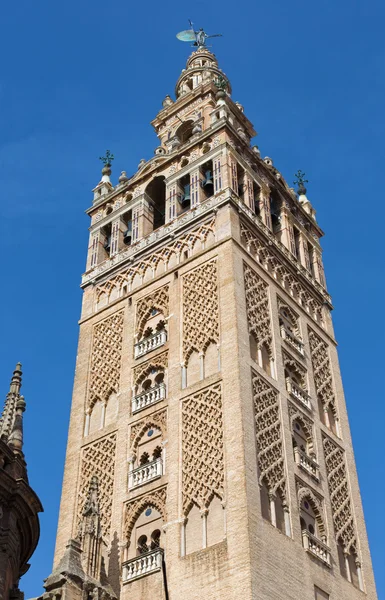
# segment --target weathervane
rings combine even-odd
[[[99,160],[101,160],[105,167],[111,167],[111,164],[114,159],[114,155],[107,149],[106,154],[106,156],[99,157]]]
[[[207,48],[206,43],[207,38],[222,37],[222,34],[215,34],[209,35],[201,28],[197,31],[194,30],[193,23],[189,19],[190,29],[179,32],[176,36],[180,41],[189,42],[193,42],[192,46],[196,47],[199,49]]]
[[[305,173],[300,170],[299,169],[295,175],[296,178],[293,183],[298,185],[298,193],[301,194],[306,194],[306,188],[304,184],[309,182],[306,178],[305,180]]]

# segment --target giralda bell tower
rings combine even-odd
[[[107,151],[100,183],[94,188],[92,206],[87,210],[91,222],[86,271],[82,278],[83,300],[75,380],[54,567],[42,598],[70,600],[110,599],[135,600],[335,600],[376,599],[376,594],[332,324],[330,297],[326,289],[320,242],[322,234],[299,171],[297,192],[290,188],[270,158],[262,158],[257,147],[249,144],[256,134],[241,105],[231,99],[231,84],[205,43],[205,32],[190,32],[196,46],[176,83],[175,100],[167,96],[152,124],[160,141],[151,159],[142,160],[131,179],[123,171],[116,185],[110,181],[113,156]]]

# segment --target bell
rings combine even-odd
[[[213,186],[212,174],[211,170],[207,170],[205,173],[205,177],[202,182],[201,184],[203,188],[210,186]]]
[[[186,184],[184,187],[184,191],[178,198],[179,204],[181,205],[182,209],[186,209],[190,207],[191,198],[190,189],[190,184]]]
[[[103,246],[107,253],[109,253],[111,248],[111,236],[107,236],[104,242]]]
[[[129,245],[131,244],[132,236],[132,225],[129,221],[127,230],[124,233],[123,237],[123,241],[125,245]]]
[[[184,201],[188,201],[189,202],[191,201],[190,188],[190,184],[186,184],[184,187]]]

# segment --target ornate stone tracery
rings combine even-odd
[[[161,371],[166,371],[168,364],[168,351],[162,353],[155,356],[149,360],[139,365],[133,369],[133,385],[136,386],[138,385],[148,376],[152,369],[155,369]]]
[[[299,509],[303,500],[308,500],[312,506],[314,511],[315,517],[318,525],[320,536],[326,536],[326,531],[324,519],[324,512],[322,499],[309,487],[299,480],[296,480],[297,496]]]
[[[182,484],[183,512],[186,516],[194,503],[202,510],[208,507],[215,494],[222,500],[224,495],[224,466],[223,443],[222,393],[221,384],[217,383],[195,394],[184,399],[182,405]]]
[[[212,260],[201,265],[183,276],[183,359],[187,363],[190,355],[195,351],[204,354],[210,343],[219,344],[219,316],[218,293],[218,284],[217,261]]]
[[[201,224],[194,229],[178,237],[167,245],[152,253],[146,257],[141,259],[137,264],[126,267],[107,281],[97,286],[95,293],[96,303],[100,303],[102,296],[107,296],[107,300],[115,294],[117,298],[121,295],[123,286],[127,286],[129,290],[135,287],[133,284],[135,280],[139,286],[150,273],[153,278],[157,270],[163,272],[168,270],[170,262],[174,259],[176,263],[180,262],[180,259],[184,252],[188,252],[189,256],[196,249],[202,248],[202,245],[206,244],[210,234],[214,234],[215,228],[215,220],[213,217],[211,220]]]
[[[279,256],[273,249],[273,246],[268,245],[264,242],[241,222],[241,242],[249,253],[269,272],[271,272],[274,277],[285,288],[289,290],[293,297],[298,299],[299,303],[320,323],[323,324],[322,304],[305,286],[293,273]],[[290,252],[286,249],[287,253]]]
[[[162,433],[164,438],[166,437],[167,427],[167,410],[163,410],[158,412],[154,413],[148,417],[131,426],[130,439],[130,444],[131,452],[134,453],[137,446],[141,438],[145,432],[153,427],[159,429]]]
[[[80,479],[77,504],[77,520],[76,531],[78,531],[82,518],[83,510],[86,503],[92,477],[97,477],[99,484],[98,492],[101,529],[104,537],[108,537],[110,529],[115,469],[116,439],[116,433],[113,433],[86,446],[82,449],[80,473]]]
[[[136,521],[146,507],[154,507],[162,516],[164,523],[166,522],[166,495],[167,497],[166,488],[162,488],[151,492],[133,501],[128,503],[124,506],[123,525],[124,534],[127,541],[129,541]]]
[[[336,406],[331,367],[328,350],[328,346],[312,329],[308,328],[308,333],[310,349],[314,378],[317,395],[322,403],[323,407],[327,409],[329,405],[336,415]]]
[[[288,401],[288,407],[290,422],[293,430],[293,425],[294,421],[298,420],[301,424],[306,435],[309,441],[313,444],[313,423],[311,419],[295,406]]]
[[[268,350],[270,355],[272,355],[272,342],[271,325],[268,290],[269,286],[257,273],[244,262],[244,276],[246,300],[246,308],[248,323],[249,333],[254,336],[259,347],[265,345]]]
[[[323,434],[323,444],[327,476],[336,540],[342,542],[346,552],[357,551],[356,547],[357,545],[355,527],[351,503],[346,467],[344,450],[330,438]]]
[[[142,298],[137,302],[136,317],[136,327],[135,329],[138,336],[141,337],[143,333],[146,322],[150,316],[153,309],[158,310],[165,318],[168,316],[169,308],[169,286],[167,285],[157,289],[149,295]]]
[[[259,482],[261,486],[265,480],[271,494],[279,493],[284,500],[286,497],[286,485],[281,424],[279,410],[278,392],[269,385],[264,379],[254,372],[252,372],[252,380],[254,407],[256,430],[257,454],[259,473]]]
[[[90,378],[89,382],[88,405],[91,410],[96,401],[106,402],[108,398],[113,392],[117,393],[119,388],[123,335],[124,311],[118,311],[94,326],[91,356]]]

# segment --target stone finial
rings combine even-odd
[[[252,147],[252,151],[259,157],[260,157],[260,151],[258,146],[257,145],[253,145]]]
[[[138,166],[138,170],[140,170],[145,165],[147,161],[143,158],[142,158],[139,163]]]
[[[118,181],[119,181],[120,184],[123,184],[130,180],[129,179],[127,176],[127,175],[126,171],[122,171]]]
[[[162,103],[162,105],[164,108],[172,105],[174,102],[170,96],[168,95],[167,94]]]

